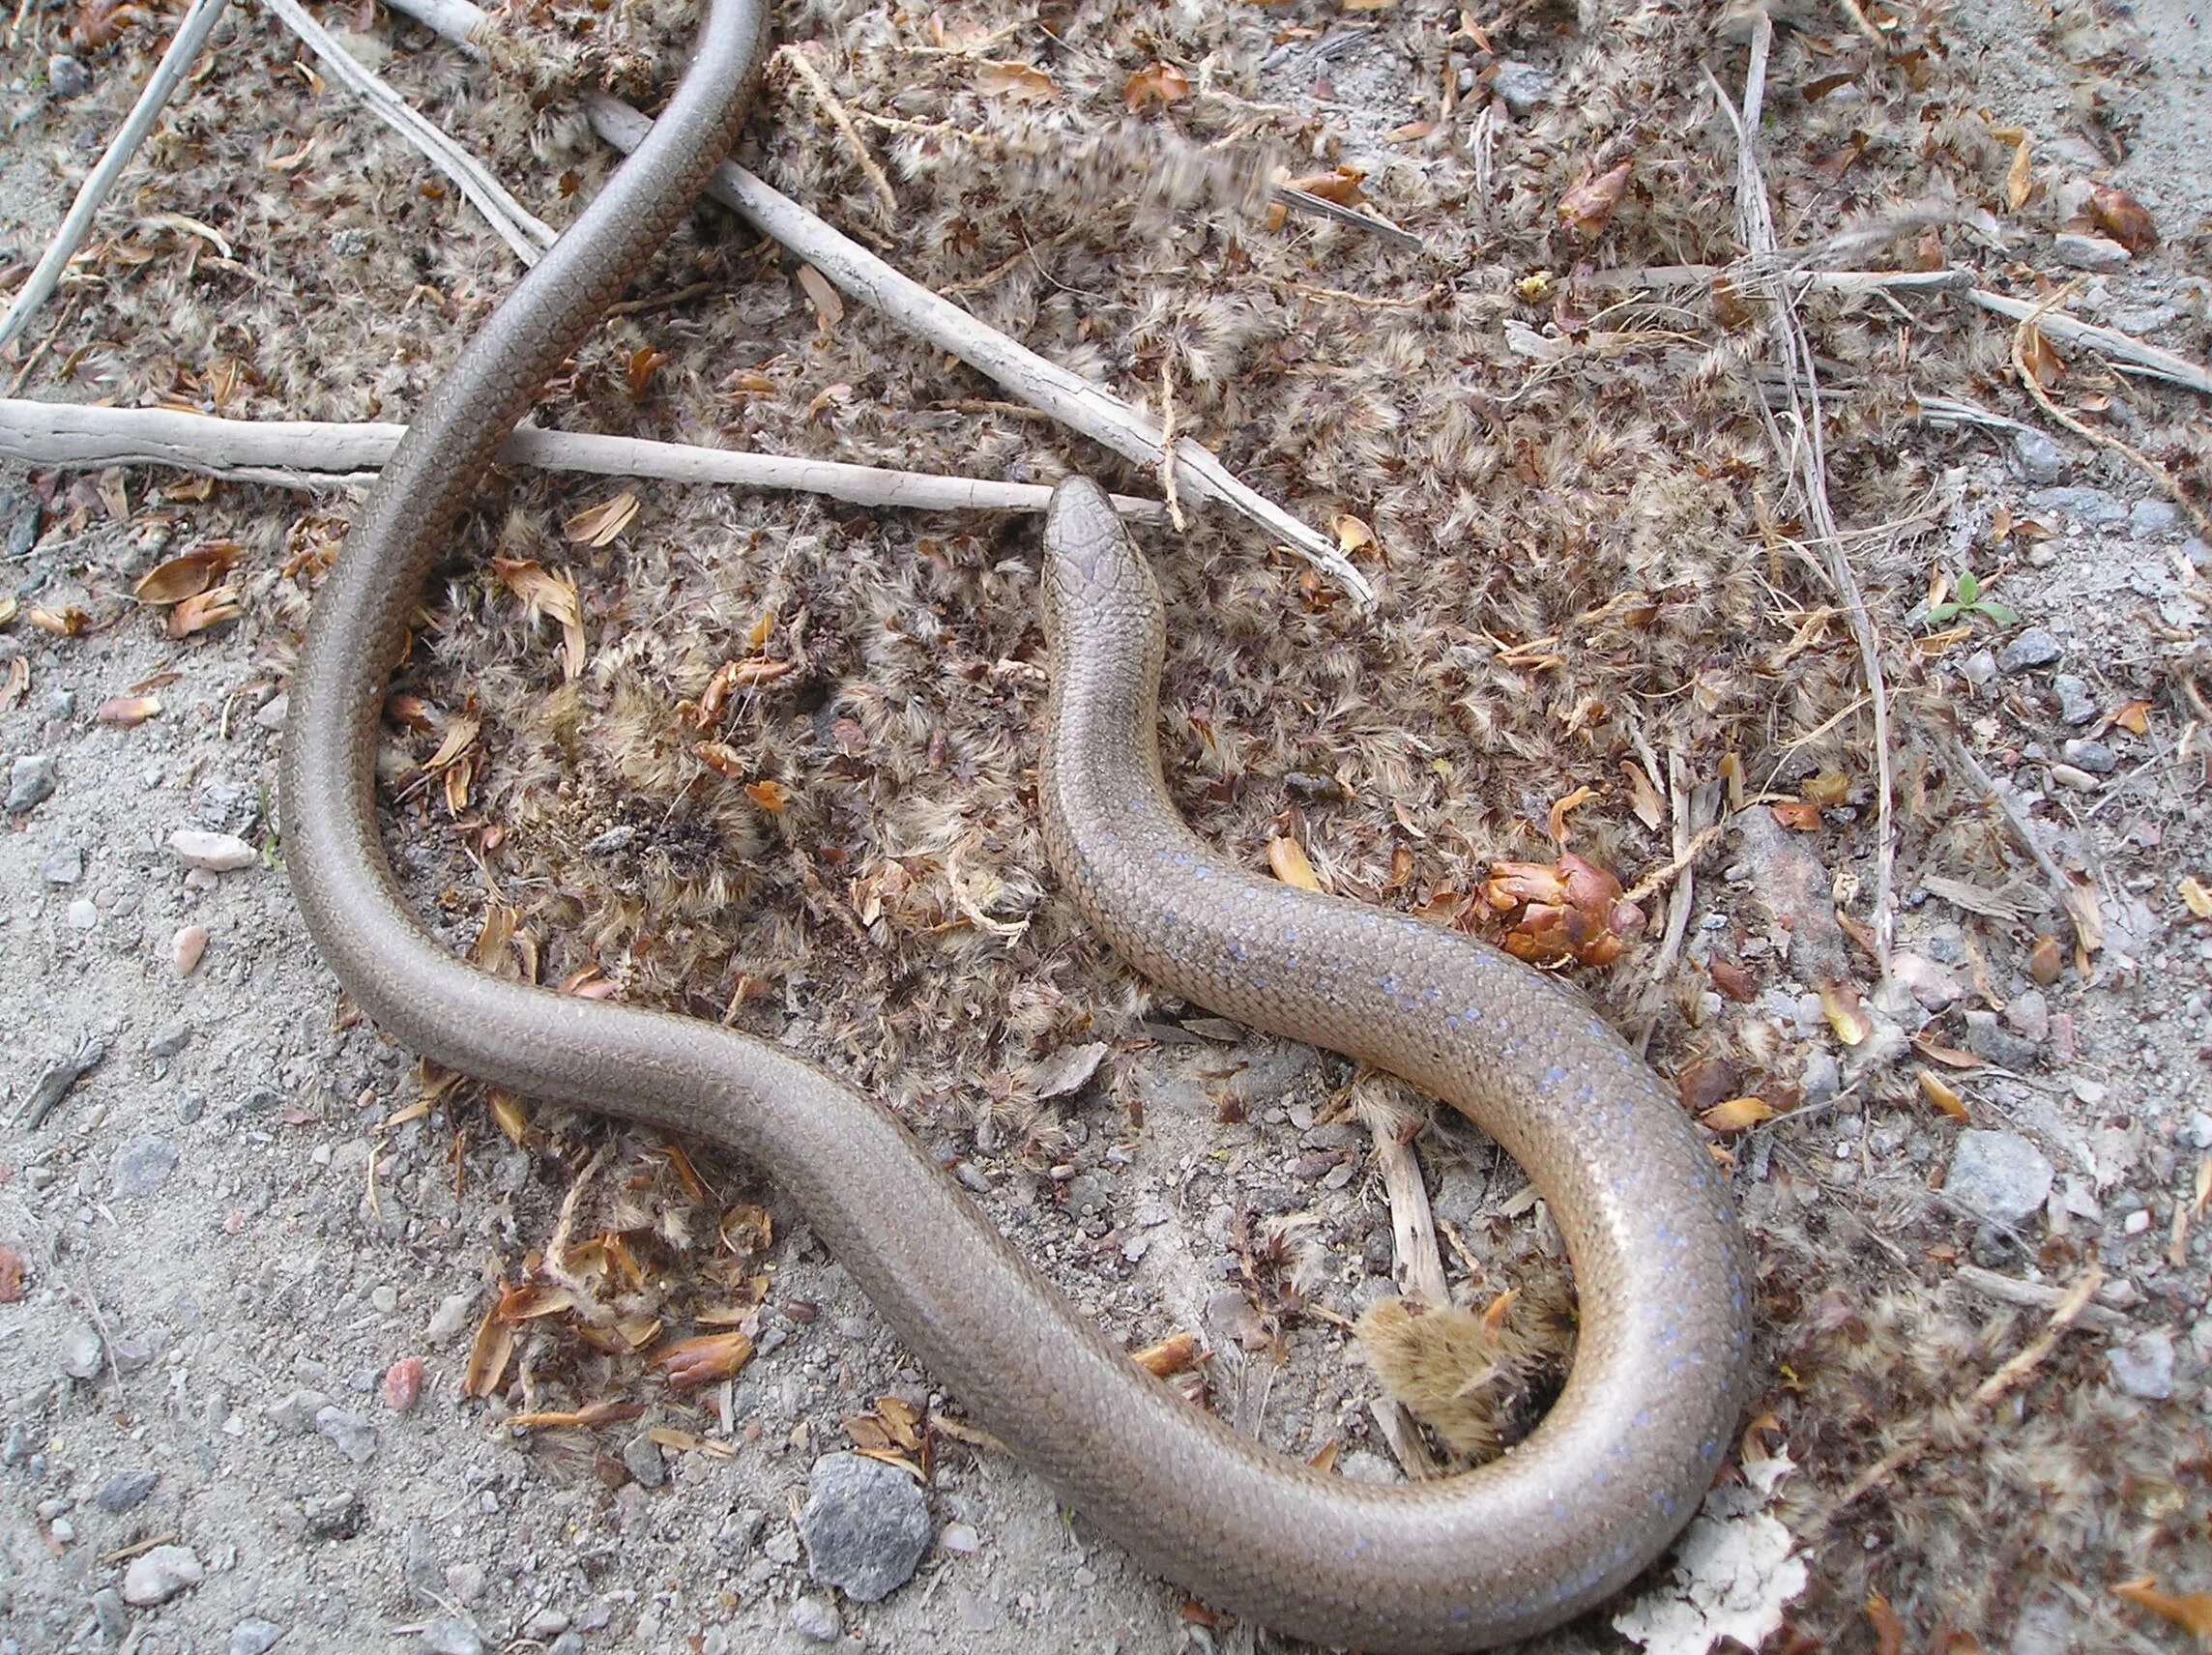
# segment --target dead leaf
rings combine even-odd
[[[1631,809],[1647,829],[1657,830],[1667,819],[1667,802],[1640,763],[1624,759],[1620,766],[1629,787]]]
[[[596,549],[610,545],[638,514],[640,503],[635,493],[626,490],[577,514],[564,524],[564,537],[570,542]],[[495,568],[512,560],[494,560]],[[523,566],[536,568],[535,563]]]
[[[679,1390],[696,1389],[735,1375],[750,1361],[754,1350],[753,1340],[740,1331],[688,1338],[664,1348],[652,1360],[652,1365],[666,1369],[670,1387]]]
[[[2004,183],[2004,194],[2008,212],[2017,213],[2033,197],[2036,186],[2033,170],[2033,154],[2028,137],[2023,129],[2012,127],[1994,129],[1994,136],[2015,146]]]
[[[1289,188],[1351,209],[1367,204],[1369,199],[1361,189],[1366,174],[1362,169],[1341,166],[1329,172],[1310,175],[1290,181]]]
[[[719,773],[734,779],[741,779],[749,771],[749,766],[743,755],[726,743],[715,741],[695,742],[691,750],[693,756]]]
[[[15,1304],[22,1298],[25,1279],[24,1257],[12,1245],[0,1244],[0,1304]]]
[[[1164,63],[1155,63],[1149,68],[1132,74],[1125,83],[1123,93],[1125,107],[1132,112],[1140,111],[1153,103],[1167,106],[1186,100],[1190,93],[1190,84],[1187,75],[1176,66]]]
[[[744,791],[747,797],[759,809],[771,814],[780,814],[789,802],[787,791],[780,783],[771,779],[745,783]]]
[[[134,727],[160,713],[161,704],[154,695],[127,695],[108,698],[99,704],[95,716],[101,724],[118,728]]]
[[[1969,1120],[1969,1113],[1962,1095],[1933,1070],[1922,1068],[1917,1073],[1917,1081],[1923,1094],[1929,1102],[1953,1120],[1964,1123]]]
[[[505,1424],[516,1430],[591,1428],[625,1422],[640,1416],[646,1411],[646,1404],[601,1398],[575,1409],[526,1411],[510,1415]]]
[[[240,587],[227,584],[182,599],[170,609],[165,631],[170,640],[179,640],[239,618],[243,613]]]
[[[517,1148],[525,1147],[529,1129],[529,1117],[521,1099],[515,1094],[504,1089],[494,1088],[487,1090],[486,1106],[495,1123]]]
[[[490,565],[499,581],[524,602],[526,615],[534,619],[542,614],[553,619],[563,631],[563,670],[565,680],[572,682],[581,675],[586,659],[586,643],[582,622],[580,594],[572,575],[566,570],[550,571],[535,561],[493,558]],[[639,505],[635,496],[626,492],[569,521],[565,531],[571,541],[582,539],[594,546],[606,545],[635,515]],[[579,528],[597,515],[604,518],[579,534]]]
[[[1772,804],[1769,808],[1776,822],[1786,828],[1797,832],[1817,832],[1821,826],[1821,816],[1819,808],[1801,800],[1783,800]]]
[[[464,713],[449,719],[440,746],[424,766],[425,769],[434,772],[445,769],[455,762],[476,740],[480,728],[480,719]]]
[[[79,607],[71,603],[58,610],[34,605],[23,612],[23,618],[30,625],[58,637],[74,638],[87,634],[92,628],[92,617]]]
[[[513,1323],[501,1317],[499,1306],[495,1305],[480,1322],[474,1339],[464,1372],[463,1395],[480,1400],[495,1394],[502,1386],[505,1371],[511,1356],[516,1335]]]
[[[2212,1594],[2200,1592],[2177,1595],[2157,1589],[2154,1577],[2146,1577],[2119,1583],[2112,1588],[2115,1594],[2183,1628],[2199,1640],[2212,1640]]]
[[[798,273],[800,286],[816,313],[819,331],[825,334],[833,334],[845,312],[843,300],[835,287],[811,264],[801,263]]]
[[[2145,700],[2131,700],[2115,711],[2111,716],[2114,724],[2139,738],[2147,735],[2147,716],[2151,704]]]
[[[1270,837],[1267,847],[1267,857],[1270,870],[1281,883],[1310,891],[1320,891],[1324,888],[1305,853],[1295,840],[1282,835]]]
[[[2150,215],[2133,195],[2121,187],[2100,183],[2093,189],[2088,204],[2089,218],[2106,235],[2125,247],[2132,254],[2139,254],[2156,246],[2160,238]]]
[[[625,373],[626,391],[632,403],[644,400],[659,368],[672,359],[666,354],[649,345],[632,351],[626,359]]]
[[[1822,982],[1819,992],[1823,1013],[1839,1039],[1848,1046],[1858,1046],[1872,1033],[1872,1021],[1857,991],[1850,984]]]
[[[1707,1112],[1699,1118],[1708,1129],[1725,1134],[1741,1132],[1773,1118],[1777,1112],[1760,1096],[1744,1095],[1726,1101]]]
[[[1633,160],[1621,161],[1604,173],[1587,179],[1570,189],[1560,199],[1555,211],[1560,221],[1585,241],[1595,241],[1625,195],[1633,169]]]
[[[2039,385],[2048,390],[2059,380],[2063,372],[2063,363],[2049,343],[2039,329],[2030,325],[2022,327],[2020,340],[2021,358]]]
[[[1878,1592],[1871,1592],[1865,1602],[1864,1611],[1874,1633],[1875,1640],[1874,1655],[1902,1655],[1905,1638],[1904,1624],[1886,1599]]]
[[[1339,513],[1332,525],[1342,554],[1348,559],[1362,551],[1381,551],[1373,529],[1359,517],[1347,513]]]
[[[2056,939],[2049,934],[2039,934],[2031,949],[2027,969],[2034,981],[2041,986],[2049,986],[2056,981],[2063,969],[2063,955]]]
[[[1156,1378],[1165,1379],[1189,1368],[1199,1360],[1201,1350],[1196,1336],[1188,1332],[1178,1332],[1167,1339],[1133,1353],[1132,1360]]]
[[[1059,101],[1061,91],[1048,73],[1025,64],[999,62],[985,62],[976,66],[975,84],[977,91],[987,96],[1001,97],[1017,103],[1040,103]]]
[[[160,563],[141,576],[133,587],[133,597],[149,605],[169,605],[203,593],[243,556],[243,546],[232,540],[214,540]]]
[[[2212,894],[2195,876],[2185,876],[2178,882],[2178,893],[2192,915],[2198,919],[2212,919]]]

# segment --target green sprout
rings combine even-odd
[[[1940,624],[1964,615],[1978,617],[2001,628],[2017,624],[2019,616],[2005,604],[1984,596],[1979,579],[1969,571],[1960,575],[1951,599],[1929,607],[1925,617],[1930,624]]]

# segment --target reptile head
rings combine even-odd
[[[1047,632],[1057,633],[1074,618],[1149,610],[1157,601],[1149,567],[1128,534],[1105,490],[1088,478],[1072,477],[1056,487],[1047,511],[1040,576]]]

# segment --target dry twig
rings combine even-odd
[[[0,320],[0,347],[12,340],[56,287],[104,200],[151,130],[168,97],[189,70],[225,9],[226,0],[192,0],[166,50],[112,141],[79,189],[56,236]]]
[[[891,185],[866,146],[846,108],[801,49],[788,44],[778,48],[772,61],[788,65],[804,84],[844,139],[852,155],[888,215],[896,213],[897,203]]]
[[[34,464],[82,467],[131,464],[162,465],[209,476],[289,487],[324,488],[366,481],[384,462],[405,429],[399,424],[232,421],[162,409],[118,409],[0,398],[0,453]],[[501,459],[546,469],[819,494],[870,508],[1042,512],[1050,499],[1049,486],[892,471],[846,463],[722,450],[615,436],[544,430],[525,424],[512,433],[501,450]],[[1166,520],[1160,503],[1115,495],[1116,508],[1128,517],[1154,523]]]

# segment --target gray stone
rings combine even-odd
[[[947,1524],[939,1536],[939,1546],[946,1553],[958,1554],[971,1554],[979,1551],[981,1542],[978,1532],[971,1524],[956,1522]]]
[[[1507,59],[1499,62],[1492,83],[1493,89],[1515,116],[1525,116],[1548,99],[1556,83],[1555,73],[1539,66],[1519,60]]]
[[[250,1616],[236,1623],[231,1632],[228,1644],[228,1655],[265,1655],[284,1635],[286,1629],[277,1623],[256,1616]]]
[[[149,1607],[164,1603],[201,1582],[205,1571],[193,1553],[184,1546],[171,1544],[157,1547],[133,1558],[127,1569],[122,1588],[124,1600],[134,1607]]]
[[[2175,1351],[2169,1334],[2155,1330],[2140,1334],[2127,1343],[2110,1348],[2107,1360],[2114,1383],[2128,1395],[2146,1401],[2165,1401],[2172,1396]]]
[[[2094,527],[2112,527],[2124,522],[2128,515],[2128,505],[2107,491],[2087,486],[2043,488],[2030,497],[2029,504],[2035,512],[2063,514]]]
[[[95,80],[89,70],[76,58],[68,54],[57,53],[49,56],[46,66],[46,80],[55,97],[63,101],[77,99],[92,88]]]
[[[2057,482],[2064,470],[2064,451],[2056,441],[2044,432],[2025,427],[2014,429],[2011,434],[2014,463],[2023,479],[2033,484],[2052,484]]]
[[[2199,1150],[2212,1150],[2212,1115],[2202,1110],[2193,1110],[2184,1136],[2189,1146]]]
[[[2051,1163],[2031,1142],[2013,1132],[1970,1129],[1959,1135],[1943,1188],[1946,1194],[1966,1210],[1998,1224],[2016,1224],[2042,1209],[2052,1191],[2054,1174]]]
[[[1996,677],[1996,660],[1993,652],[1983,647],[1961,660],[1960,670],[1963,677],[1976,688],[1986,688]]]
[[[791,1624],[808,1641],[827,1643],[836,1640],[841,1635],[841,1623],[834,1606],[823,1597],[803,1596],[795,1602],[790,1611]]]
[[[2130,260],[2130,254],[2124,246],[2108,238],[2071,233],[2062,233],[2054,237],[2052,250],[2058,262],[2071,268],[2087,272],[2111,272],[2125,268]]]
[[[116,1150],[110,1162],[109,1175],[111,1193],[118,1198],[140,1198],[154,1194],[176,1168],[179,1158],[178,1148],[172,1141],[155,1134],[146,1134],[129,1140]]]
[[[2091,722],[2098,714],[2098,705],[2084,680],[2073,674],[2056,674],[2052,681],[2052,687],[2058,699],[2061,718],[2070,727]]]
[[[82,876],[84,861],[83,852],[76,847],[66,843],[55,846],[41,863],[41,877],[48,886],[67,886],[75,885]]]
[[[300,1432],[312,1424],[317,1411],[331,1405],[326,1393],[310,1388],[301,1388],[267,1408],[266,1416],[282,1430]]]
[[[2044,627],[2030,627],[2007,644],[1998,655],[1997,666],[2001,671],[2010,674],[2050,664],[2061,658],[2062,647],[2054,635]]]
[[[878,1602],[912,1577],[931,1535],[926,1502],[912,1477],[882,1462],[848,1453],[834,1453],[816,1461],[809,1477],[809,1495],[799,1521],[813,1579],[844,1589],[855,1601]]]
[[[2069,739],[2061,744],[2061,752],[2067,762],[2087,772],[2102,775],[2111,774],[2117,767],[2117,757],[2110,745],[2094,739]]]
[[[102,1511],[118,1515],[131,1510],[143,1501],[158,1483],[160,1472],[149,1467],[116,1472],[102,1483],[95,1495],[95,1501]]]
[[[65,912],[66,922],[72,929],[82,932],[90,932],[98,928],[100,921],[99,909],[90,899],[78,898],[70,903]]]
[[[640,1432],[625,1444],[621,1457],[626,1467],[636,1482],[649,1490],[660,1488],[666,1479],[666,1465],[660,1449],[649,1434]]]
[[[1994,1013],[1985,1009],[1972,1009],[1965,1013],[1965,1044],[1967,1050],[1990,1061],[2010,1069],[2021,1070],[2032,1067],[2037,1058],[2036,1047],[2003,1027]]]
[[[470,1325],[479,1294],[478,1289],[471,1288],[454,1292],[442,1300],[425,1329],[425,1339],[434,1347],[449,1343]]]
[[[2023,991],[2006,1007],[2004,1018],[2014,1032],[2029,1042],[2039,1045],[2048,1037],[2050,1029],[2050,1011],[2047,998],[2041,990],[2031,988]]]
[[[130,1633],[130,1612],[121,1595],[114,1587],[102,1587],[92,1595],[91,1604],[103,1641],[110,1646],[119,1645]]]
[[[52,756],[33,754],[17,757],[11,768],[4,809],[10,814],[25,814],[53,795],[57,782],[56,762]]]
[[[147,1056],[156,1059],[165,1059],[177,1056],[189,1043],[193,1030],[189,1022],[180,1021],[165,1026],[148,1036],[144,1049]]]
[[[585,1655],[586,1645],[579,1632],[572,1628],[560,1634],[547,1648],[547,1655]]]
[[[258,861],[258,854],[252,845],[237,835],[197,829],[179,829],[171,834],[167,842],[170,851],[189,866],[219,873],[240,870],[253,866]]]
[[[329,1439],[354,1464],[364,1464],[374,1456],[377,1450],[377,1435],[372,1425],[362,1415],[332,1406],[319,1408],[314,1415],[314,1428]]]
[[[431,1621],[422,1628],[418,1647],[427,1655],[482,1655],[484,1644],[481,1636],[468,1621],[455,1617],[445,1617]]]
[[[2178,510],[2171,503],[2165,501],[2143,500],[2133,503],[2128,513],[2128,522],[2131,535],[2145,537],[2176,533],[2180,527]]]
[[[69,1378],[89,1381],[101,1374],[104,1364],[103,1348],[98,1331],[89,1324],[80,1322],[72,1325],[62,1338],[60,1351],[60,1366]]]

